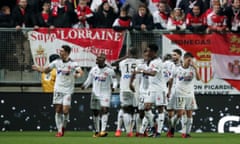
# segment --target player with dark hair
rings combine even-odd
[[[96,63],[97,65],[93,67],[92,68],[89,73],[87,79],[84,83],[82,87],[82,89],[83,89],[87,88],[91,83],[92,85],[92,90],[90,107],[93,113],[93,120],[95,131],[95,135],[94,133],[93,137],[105,137],[109,134],[106,131],[109,114],[109,110],[112,91],[114,91],[117,87],[118,81],[117,83],[116,75],[113,69],[105,64],[106,56],[106,55],[102,53],[97,56]],[[100,123],[100,119],[101,121],[101,126]]]
[[[134,111],[137,106],[137,104],[136,93],[132,92],[130,88],[129,89],[129,84],[134,71],[136,67],[140,62],[141,61],[137,59],[137,49],[133,48],[130,48],[129,51],[129,57],[123,60],[119,63],[119,69],[121,73],[120,84],[120,99],[121,105],[124,111],[123,118],[123,120],[126,130],[128,138],[133,136],[133,127],[135,120],[135,118]],[[121,131],[118,129],[115,134],[115,136],[119,136],[121,135]]]
[[[182,138],[187,138],[191,137],[190,134],[191,129],[193,121],[192,114],[193,110],[197,109],[197,106],[194,94],[194,79],[199,80],[200,80],[200,75],[198,72],[197,67],[193,61],[193,56],[191,53],[187,52],[184,55],[183,62],[182,66],[179,67],[175,69],[173,76],[174,77],[170,79],[169,84],[169,92],[171,91],[172,83],[174,78],[176,81],[175,86],[175,90],[173,100],[174,108],[176,111],[177,115],[178,116],[174,117],[173,124],[173,128],[175,128],[184,113],[186,112],[187,117],[186,124],[185,122],[186,127],[182,133]]]
[[[140,72],[143,72],[141,73],[148,76],[148,84],[149,84],[147,89],[148,95],[144,97],[145,114],[140,132],[142,135],[146,129],[147,126],[150,125],[151,129],[148,136],[150,136],[159,137],[161,133],[164,121],[164,108],[167,104],[167,100],[166,95],[164,89],[164,84],[162,72],[163,68],[163,64],[161,59],[157,56],[158,48],[159,47],[155,44],[150,44],[147,49],[149,63],[148,61],[147,69]],[[158,112],[156,122],[158,126],[157,131],[155,131],[153,120],[152,105],[155,104]]]
[[[84,74],[80,66],[69,57],[71,51],[71,47],[67,45],[63,45],[60,49],[60,59],[57,59],[49,64],[47,67],[42,67],[44,68],[34,65],[33,64],[32,69],[36,71],[41,72],[49,73],[52,69],[56,68],[57,72],[56,79],[54,87],[53,99],[53,103],[55,107],[55,120],[58,131],[56,135],[56,137],[60,137],[64,136],[64,130],[66,127],[67,123],[69,120],[69,111],[71,107],[71,98],[74,91],[75,79],[76,78],[80,77]]]
[[[168,119],[169,131],[167,133],[167,137],[173,137],[174,135],[174,131],[175,131],[173,127],[173,122],[175,111],[174,112],[173,98],[175,95],[174,96],[175,86],[175,81],[174,79],[172,86],[171,91],[172,92],[167,94],[168,100],[167,110],[168,112]],[[182,51],[179,49],[174,49],[172,52],[172,62],[173,62],[175,66],[173,67],[171,71],[174,71],[174,69],[181,66],[182,64],[181,58],[182,54]]]

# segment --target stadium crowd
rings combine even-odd
[[[240,4],[239,0],[15,0],[5,1],[0,4],[0,27],[12,27],[18,29],[26,27],[34,27],[32,28],[47,27],[52,28],[56,27],[67,28],[113,28],[117,30],[132,29],[144,31],[148,30],[159,29],[174,31],[185,30],[187,29],[194,32],[227,32],[225,31],[239,32],[239,18]]]
[[[112,28],[117,31],[128,30],[140,31],[141,32],[156,30],[160,30],[170,32],[183,32],[189,31],[195,33],[210,33],[214,32],[221,33],[230,32],[239,33],[240,29],[240,0],[9,0],[0,2],[0,29],[12,28],[18,30],[14,32],[5,31],[1,30],[0,36],[1,40],[0,53],[2,64],[0,64],[1,68],[9,67],[6,61],[15,59],[21,69],[29,69],[31,64],[31,58],[29,42],[25,34],[20,31],[25,28],[36,29],[43,27],[51,29],[58,28]],[[146,39],[153,36],[150,34],[141,35],[141,43],[136,43],[133,35],[133,42],[138,48],[145,44]],[[9,69],[19,69],[16,66]],[[7,53],[14,54],[13,55],[4,55]]]

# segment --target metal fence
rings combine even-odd
[[[38,76],[39,78],[39,74],[34,72],[30,72],[31,66],[33,62],[32,61],[29,42],[27,36],[27,31],[31,30],[33,29],[25,29],[21,31],[17,31],[14,29],[0,29],[0,80],[1,82],[10,83],[15,83],[28,82],[30,83],[34,81],[39,81]]]
[[[3,86],[40,86],[41,82],[41,73],[32,70],[31,67],[33,64],[33,59],[31,54],[30,45],[27,34],[28,32],[34,30],[30,28],[29,28],[18,31],[15,29],[7,28],[9,29],[0,28],[0,85]],[[76,81],[77,84],[82,83],[86,77],[86,74],[85,76],[81,78]],[[83,70],[87,71],[87,68]]]

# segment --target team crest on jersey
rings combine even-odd
[[[196,53],[198,57],[199,58],[197,62],[198,70],[199,73],[201,78],[202,82],[207,83],[213,78],[212,64],[211,61],[211,50],[210,52],[207,48],[203,48],[205,49]]]
[[[35,58],[35,60],[38,66],[43,67],[47,62],[47,54],[46,54],[44,49],[40,44],[36,51]]]

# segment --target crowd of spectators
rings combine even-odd
[[[32,27],[36,29],[40,27],[57,28],[55,27],[66,28],[113,28],[117,30],[133,29],[141,31],[147,31],[157,29],[172,31],[183,31],[187,29],[193,32],[205,32],[209,33],[214,32],[225,32],[230,31],[239,33],[240,27],[240,0],[15,0],[11,0],[6,3],[2,3],[0,9],[0,27],[10,27],[18,29],[26,27]]]
[[[29,68],[32,62],[30,48],[27,36],[21,29],[28,28],[32,28],[37,29],[41,27],[45,27],[50,29],[59,28],[112,28],[117,31],[128,30],[134,30],[144,32],[154,30],[161,30],[169,32],[186,32],[186,30],[196,33],[210,33],[214,32],[221,33],[229,32],[240,33],[240,0],[7,0],[0,3],[0,29],[12,28],[18,30],[11,35],[4,33],[7,31],[1,31],[0,34],[0,68],[7,64],[6,61],[15,59],[20,67]],[[144,50],[148,43],[155,39],[153,33],[141,33],[141,36],[137,33],[130,35],[133,41],[132,45],[142,50]]]

